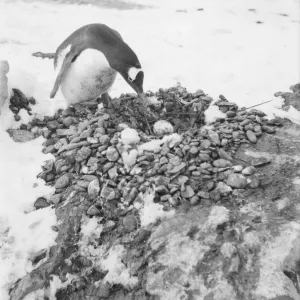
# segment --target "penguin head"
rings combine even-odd
[[[144,73],[141,67],[130,67],[123,70],[120,73],[121,75],[124,79],[134,90],[142,99],[145,96],[144,93],[143,89]]]

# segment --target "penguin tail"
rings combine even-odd
[[[44,59],[44,58],[53,59],[55,58],[55,53],[48,53],[36,52],[31,54],[33,55],[31,56],[38,57]]]

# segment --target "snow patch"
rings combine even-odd
[[[156,139],[142,144],[138,146],[138,151],[141,152],[145,151],[154,152],[159,150],[162,144],[167,143],[168,143],[169,147],[173,147],[178,143],[180,142],[182,138],[179,134],[175,133],[165,136],[161,139]]]
[[[130,275],[129,270],[122,261],[123,256],[126,254],[126,250],[123,245],[117,245],[110,248],[108,252],[100,263],[99,266],[108,272],[104,278],[104,281],[114,284],[121,284],[127,287],[134,287],[138,282],[138,278]]]
[[[211,210],[206,225],[210,228],[216,228],[218,225],[228,221],[229,219],[229,210],[223,206],[214,206]]]
[[[140,139],[140,138],[137,131],[135,129],[129,128],[125,128],[121,133],[121,141],[124,145],[128,145],[135,144],[139,143]]]
[[[131,166],[135,165],[137,159],[138,153],[139,152],[135,149],[133,149],[129,152],[124,151],[122,154],[122,158],[125,165],[129,167],[133,167]]]
[[[144,194],[143,201],[143,205],[139,212],[140,216],[141,226],[147,226],[156,222],[157,220],[171,217],[175,215],[175,210],[168,211],[168,212],[163,210],[164,206],[158,203],[154,202],[155,191],[149,192],[151,191],[149,191]]]
[[[214,123],[217,119],[222,118],[222,119],[226,118],[226,114],[220,111],[218,106],[211,104],[208,108],[204,113],[205,117],[205,120],[206,124],[210,124]]]

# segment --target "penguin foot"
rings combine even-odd
[[[104,106],[104,107],[109,109],[112,108],[111,99],[111,98],[107,92],[103,94],[102,94],[100,98],[100,102],[102,102]]]

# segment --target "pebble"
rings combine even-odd
[[[213,143],[217,145],[220,145],[221,142],[220,141],[219,134],[216,132],[212,130],[208,130],[208,134]]]
[[[209,192],[201,191],[200,190],[197,194],[198,196],[202,198],[209,199],[210,197],[210,196]]]
[[[248,166],[250,167],[246,167],[242,172],[242,174],[247,175],[252,175],[256,172],[256,168],[253,166]]]
[[[61,201],[62,197],[62,195],[60,194],[55,194],[50,197],[49,202],[54,203],[52,204],[57,204]]]
[[[93,216],[97,216],[101,215],[101,211],[94,205],[92,205],[92,207],[91,205],[87,211],[87,215]]]
[[[193,205],[197,205],[200,201],[200,197],[197,195],[195,195],[191,197],[190,200],[190,204]]]
[[[116,194],[114,189],[107,186],[103,187],[100,194],[101,198],[103,198],[108,201],[115,199]]]
[[[232,168],[235,173],[239,173],[243,171],[242,170],[245,168],[241,165],[236,165],[232,167]]]
[[[190,198],[195,195],[195,193],[193,189],[190,185],[188,185],[186,186],[184,191],[181,191],[181,197],[186,198]]]
[[[223,149],[221,149],[223,148],[219,149],[218,153],[220,157],[221,158],[226,160],[231,161],[233,160],[231,156]]]
[[[68,186],[70,182],[70,178],[69,174],[65,174],[63,175],[56,180],[55,184],[55,188],[60,189],[60,188],[64,188]]]
[[[260,158],[256,158],[252,160],[251,164],[256,167],[265,165],[270,163],[271,161],[271,159],[263,157],[258,157]]]
[[[89,148],[84,146],[80,149],[79,149],[75,157],[75,160],[79,162],[83,161],[88,158],[91,154],[92,150]]]
[[[123,219],[122,223],[126,232],[133,232],[137,227],[137,222],[136,218],[133,214],[130,214],[126,215]]]
[[[209,149],[211,144],[209,140],[203,140],[200,145],[200,149]]]
[[[224,159],[218,159],[214,161],[213,164],[215,167],[220,168],[225,168],[233,166],[231,165],[233,164],[229,161]]]
[[[222,182],[218,182],[216,186],[216,190],[218,190],[219,191],[221,195],[227,195],[232,192],[232,188],[226,184]]]
[[[246,177],[241,174],[233,173],[228,176],[227,183],[230,187],[241,189],[245,188],[247,185],[247,181]]]
[[[49,206],[49,204],[45,198],[41,197],[40,197],[35,201],[34,206],[37,209],[41,209]]]
[[[174,167],[172,166],[168,171],[169,174],[175,174],[181,171],[186,167],[186,163],[183,162],[178,165]]]
[[[253,131],[249,130],[246,131],[247,138],[248,138],[250,142],[255,143],[257,142],[257,138]]]
[[[35,135],[31,132],[26,130],[21,130],[15,129],[17,130],[12,130],[12,137],[15,142],[19,142],[23,143],[35,139]]]
[[[95,179],[90,182],[89,181],[88,188],[88,194],[90,198],[91,199],[95,199],[99,194],[100,190],[100,186],[99,181],[98,179]]]
[[[118,176],[118,171],[117,166],[115,166],[111,168],[108,170],[108,175],[111,180],[116,180]]]
[[[116,148],[112,146],[109,146],[107,149],[106,153],[106,157],[109,161],[113,162],[118,160],[120,156]]]

